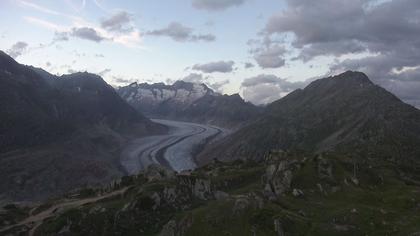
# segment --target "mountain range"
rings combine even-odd
[[[214,91],[204,84],[193,83],[182,81],[178,81],[171,85],[166,85],[162,83],[151,84],[143,83],[141,84],[133,83],[127,86],[119,88],[118,92],[123,99],[137,110],[150,117],[159,118],[180,120],[193,122],[210,124],[225,127],[238,127],[256,118],[260,113],[262,109],[248,102],[245,102],[238,94],[230,95],[222,95]]]
[[[86,73],[56,76],[38,68],[21,65],[0,51],[0,179],[0,200],[27,201],[31,203],[0,204],[0,234],[15,235],[262,235],[419,235],[420,185],[420,111],[374,83],[364,73],[351,71],[317,80],[264,107],[258,107],[246,102],[238,95],[220,95],[204,85],[178,81],[172,85],[158,84],[132,84],[115,90],[97,75]],[[121,149],[131,137],[152,137],[168,132],[167,127],[155,123],[145,117],[173,119],[213,124],[232,129],[229,134],[209,144],[195,158],[199,168],[178,173],[153,163],[138,174],[127,176],[119,163]],[[181,142],[190,136],[186,135],[173,143]],[[155,151],[166,151],[167,147]]]

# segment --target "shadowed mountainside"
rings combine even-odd
[[[57,77],[39,69],[35,69],[20,64],[4,53],[0,51],[0,177],[4,180],[0,182],[1,198],[12,199],[35,199],[63,192],[82,185],[109,181],[124,174],[118,167],[118,151],[129,133],[134,133],[138,136],[164,132],[165,128],[150,121],[125,103],[112,88],[99,76],[87,73],[79,73]]]
[[[420,156],[420,110],[404,103],[395,96],[384,89],[372,83],[364,73],[349,71],[337,76],[317,80],[313,82],[304,89],[297,90],[268,106],[263,116],[253,123],[208,148],[199,158],[200,163],[205,163],[214,158],[229,160],[240,158],[260,159],[272,149],[290,150],[295,149],[316,152],[332,150],[355,155],[362,155],[371,157],[394,158],[400,161],[407,161]]]

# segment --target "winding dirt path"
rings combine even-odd
[[[58,215],[64,211],[72,208],[76,208],[86,204],[92,203],[111,197],[119,195],[124,194],[129,187],[125,187],[125,188],[99,196],[90,198],[75,200],[71,200],[63,202],[58,203],[39,213],[34,215],[32,215],[18,223],[4,228],[0,229],[0,233],[5,232],[15,227],[23,226],[25,225],[32,229],[29,232],[29,236],[32,236],[37,228],[42,224],[44,220]]]

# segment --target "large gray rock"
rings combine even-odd
[[[291,185],[293,177],[292,166],[290,162],[286,160],[280,162],[277,164],[271,164],[267,166],[266,173],[262,176],[262,181],[264,188],[264,196],[271,198],[275,198],[284,194],[290,190]]]
[[[164,167],[160,165],[156,164],[152,164],[148,166],[144,174],[148,181],[158,181],[166,179],[171,179],[175,177],[175,172]]]

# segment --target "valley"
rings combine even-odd
[[[167,126],[169,130],[167,134],[144,137],[132,140],[124,149],[121,156],[121,164],[124,168],[127,174],[135,174],[153,164],[159,164],[174,170],[179,171],[195,169],[197,166],[194,160],[194,154],[209,142],[222,136],[226,130],[212,126],[198,124],[194,123],[155,119],[153,122]]]
[[[305,236],[420,236],[420,37],[420,0],[269,0],[265,1],[235,0],[140,1],[72,0],[58,1],[0,0],[1,21],[0,26],[0,236]]]

